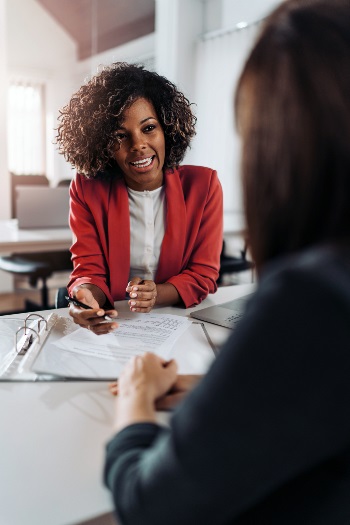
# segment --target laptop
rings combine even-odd
[[[219,305],[215,305],[190,313],[190,317],[203,321],[212,323],[221,326],[232,329],[234,328],[242,317],[244,313],[245,306],[247,302],[255,293],[251,293],[244,296]]]
[[[24,229],[27,228],[35,229],[40,228],[59,228],[68,227],[69,207],[69,187],[58,187],[54,188],[46,186],[22,186],[18,185],[16,188],[16,205],[18,224],[18,228]]]

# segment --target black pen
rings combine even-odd
[[[76,306],[80,307],[84,309],[93,309],[93,308],[86,304],[81,302],[75,298],[69,297],[67,296],[65,297],[68,302],[72,303]],[[105,315],[102,317],[107,321],[113,322],[115,320],[110,317],[111,316]]]

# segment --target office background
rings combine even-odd
[[[224,207],[227,212],[241,210],[241,196],[239,180],[239,142],[234,127],[231,108],[233,89],[243,61],[253,41],[260,21],[280,1],[274,0],[157,0],[66,0],[58,2],[51,0],[0,0],[0,178],[2,190],[0,194],[0,219],[10,219],[11,207],[10,170],[19,173],[44,173],[54,186],[62,179],[71,178],[74,173],[53,144],[59,108],[67,103],[72,93],[91,75],[104,65],[121,60],[140,63],[164,75],[177,84],[194,105],[194,110],[197,117],[197,135],[184,162],[209,166],[217,170],[224,189]],[[29,86],[33,89],[42,112],[41,133],[35,135],[28,167],[24,165],[18,152],[23,152],[22,139],[11,133],[11,125],[18,109],[14,106],[15,92]],[[0,272],[0,292],[8,287],[8,276]],[[82,32],[77,30],[81,26],[85,28],[86,38],[82,41]],[[63,9],[70,4],[73,11],[66,14]]]

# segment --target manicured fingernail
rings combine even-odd
[[[97,313],[97,315],[101,316],[102,315],[105,313],[101,310],[100,309]]]
[[[133,288],[134,291],[137,291],[138,289],[137,285],[136,287],[135,285]]]
[[[137,293],[130,293],[130,297],[136,298],[137,297]]]
[[[134,301],[130,301],[130,305],[133,306],[137,305],[136,304],[136,302]]]

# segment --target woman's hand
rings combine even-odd
[[[169,392],[167,392],[164,396],[157,400],[156,406],[157,410],[171,410],[175,408],[188,394],[199,382],[202,379],[203,375],[178,375],[175,383]],[[115,388],[113,389],[111,384],[111,392],[115,394]]]
[[[77,287],[74,291],[74,296],[78,301],[83,303],[90,307],[90,309],[84,309],[71,303],[70,302],[69,312],[75,323],[82,327],[90,330],[99,335],[108,333],[119,326],[116,322],[107,321],[103,318],[105,314],[112,318],[118,316],[116,310],[103,310],[94,296],[91,290],[85,287]]]
[[[149,280],[144,280],[139,277],[134,277],[128,284],[126,291],[129,293],[130,299],[128,302],[131,311],[135,312],[139,312],[146,313],[150,312],[153,307],[156,303],[157,297],[157,289],[156,285],[153,281]]]
[[[139,422],[156,422],[155,407],[155,402],[171,389],[176,380],[177,372],[177,363],[173,360],[167,361],[152,353],[146,353],[146,354],[133,357],[124,368],[118,381],[117,414],[116,428],[119,430],[128,425]]]
[[[175,408],[188,394],[199,382],[202,378],[202,375],[178,375],[174,384],[171,389],[156,401],[156,410],[171,410]],[[109,385],[109,389],[112,394],[113,395],[117,396],[119,392],[118,382],[114,382]]]

